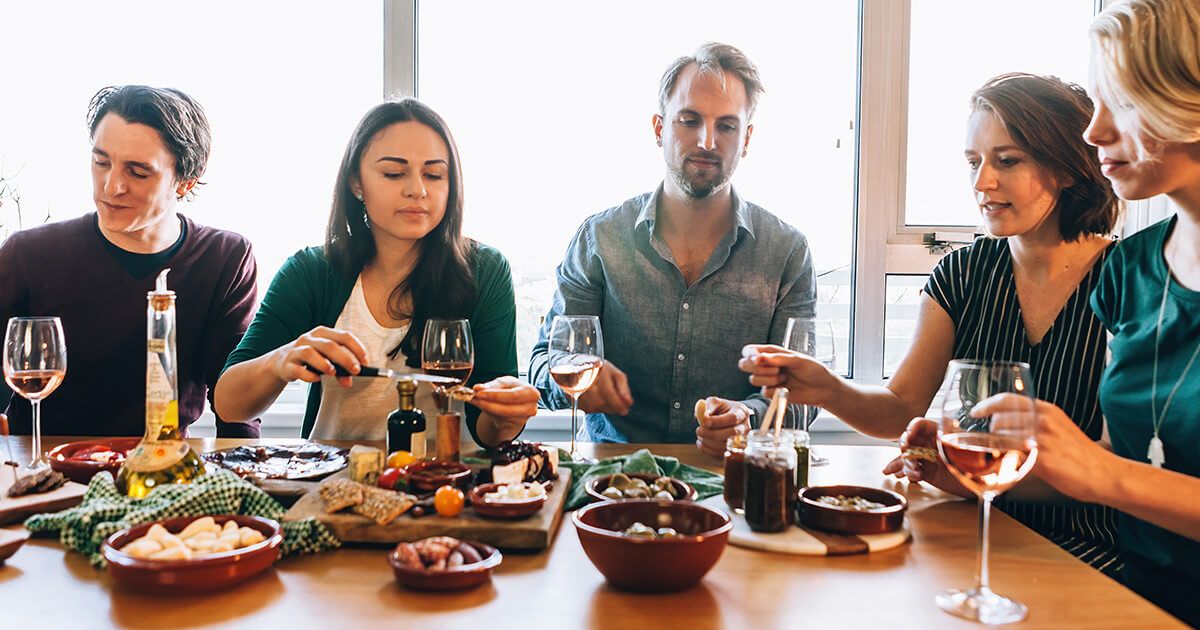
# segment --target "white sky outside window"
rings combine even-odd
[[[1094,16],[1094,0],[1023,0],[987,1],[913,0],[911,14],[905,217],[908,225],[978,225],[979,218],[963,153],[970,95],[990,78],[1002,73],[1016,71],[1053,75],[1086,87],[1089,55],[1088,27]]]
[[[213,147],[208,170],[194,202],[180,202],[178,209],[198,222],[238,232],[250,238],[259,264],[260,297],[284,259],[302,247],[322,243],[337,166],[355,123],[382,97],[382,10],[377,2],[336,3],[307,0],[256,0],[252,2],[138,2],[4,3],[0,8],[0,59],[6,59],[3,90],[0,94],[0,174],[14,178],[21,197],[25,228],[43,221],[48,211],[55,221],[95,211],[91,196],[90,143],[84,120],[89,99],[101,86],[133,83],[180,88],[204,106],[213,132]],[[0,222],[15,228],[14,207],[0,207]]]
[[[708,40],[739,46],[758,67],[767,91],[760,100],[748,154],[732,179],[738,193],[799,228],[808,237],[819,272],[850,267],[853,248],[854,134],[857,72],[857,5],[852,2],[794,5],[771,2],[643,2],[567,3],[549,0],[509,2],[463,1],[419,3],[419,96],[445,117],[459,145],[464,167],[466,233],[502,250],[513,266],[517,294],[519,361],[524,364],[555,288],[554,271],[583,219],[656,187],[664,176],[664,161],[651,129],[660,76],[670,63]],[[849,311],[849,287],[835,294],[831,287],[821,298],[841,303],[822,307],[822,317],[847,318]]]

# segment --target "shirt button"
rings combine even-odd
[[[684,361],[685,359],[685,355],[681,353],[677,355],[677,359],[680,361]]]
[[[690,308],[690,304],[685,302],[685,303],[682,304],[682,308],[685,310],[687,310]]]
[[[681,403],[677,401],[673,403],[673,408],[676,409],[680,409],[681,407]]]

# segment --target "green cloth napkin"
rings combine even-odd
[[[61,512],[35,515],[26,520],[25,527],[32,532],[58,531],[63,545],[88,557],[94,566],[102,567],[106,564],[100,552],[101,543],[111,534],[137,524],[179,517],[228,514],[251,515],[272,519],[281,522],[284,538],[282,547],[284,555],[313,553],[340,546],[340,541],[322,524],[311,517],[297,521],[283,522],[284,508],[261,489],[228,470],[210,466],[207,473],[189,484],[171,485],[157,488],[141,499],[128,498],[118,491],[111,473],[101,472],[93,477],[79,506]]]
[[[680,463],[677,458],[653,455],[648,449],[641,449],[633,453],[609,458],[592,463],[570,461],[569,454],[560,450],[560,467],[572,470],[572,484],[569,491],[564,511],[570,511],[586,505],[591,499],[586,492],[586,485],[592,478],[618,473],[647,473],[673,477],[689,484],[697,491],[699,500],[723,493],[723,476],[699,468]]]

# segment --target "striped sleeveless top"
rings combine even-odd
[[[1061,407],[1093,441],[1101,439],[1104,421],[1098,401],[1099,384],[1106,360],[1106,331],[1089,306],[1089,298],[1115,242],[1105,249],[1069,299],[1041,341],[1035,346],[1028,341],[1019,303],[1008,239],[979,238],[971,245],[944,256],[930,275],[924,291],[948,313],[955,324],[954,359],[1017,361],[1030,364],[1037,397]],[[1003,495],[995,501],[995,506],[1092,566],[1112,576],[1122,565],[1116,550],[1116,511],[1093,503],[1072,506],[1040,505],[1006,500]]]

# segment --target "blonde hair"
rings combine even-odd
[[[1139,119],[1138,130],[1148,138],[1159,142],[1180,143],[1200,142],[1200,0],[1124,0],[1108,7],[1091,23],[1090,34],[1092,43],[1093,75],[1101,96],[1111,107],[1117,120],[1135,115]]]

